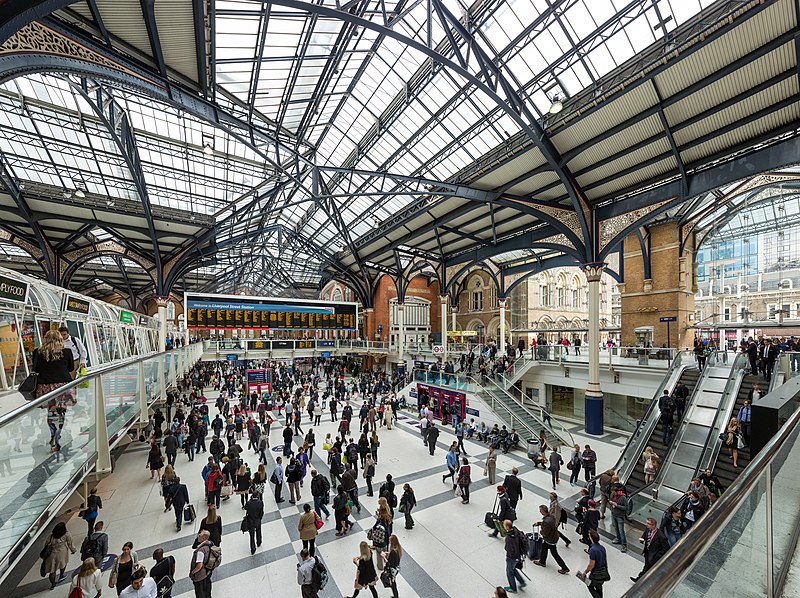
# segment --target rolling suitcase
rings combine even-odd
[[[493,529],[497,526],[495,522],[498,520],[498,515],[496,514],[497,508],[498,497],[496,496],[494,505],[492,511],[485,513],[484,521],[486,526]]]
[[[193,505],[186,505],[184,509],[184,520],[186,523],[190,523],[194,521],[196,517],[195,509]]]
[[[528,557],[532,560],[539,560],[542,554],[543,542],[543,537],[537,532],[526,534],[528,542]]]

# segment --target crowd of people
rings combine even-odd
[[[205,460],[201,473],[206,507],[193,546],[189,576],[198,598],[211,597],[214,570],[222,560],[223,525],[221,512],[225,503],[241,506],[241,532],[248,534],[251,555],[261,548],[265,496],[271,492],[279,505],[287,500],[301,508],[295,537],[303,543],[297,567],[297,582],[304,598],[317,596],[329,576],[316,546],[317,534],[332,516],[336,538],[352,534],[355,523],[352,513],[375,509],[367,535],[353,560],[356,575],[352,597],[366,591],[376,597],[379,583],[398,596],[397,579],[404,553],[393,527],[399,518],[407,531],[413,529],[417,497],[411,483],[397,484],[385,465],[380,438],[397,427],[401,402],[395,391],[402,379],[351,367],[344,361],[328,360],[314,369],[290,368],[276,362],[251,363],[248,367],[268,370],[269,392],[254,392],[247,386],[247,367],[234,362],[199,363],[153,415],[139,438],[150,445],[144,464],[160,489],[165,511],[173,510],[176,531],[196,519],[187,485],[177,473],[184,463],[203,453]],[[418,412],[423,443],[434,459],[441,432],[452,433],[454,438],[444,456],[443,484],[450,482],[455,500],[470,504],[470,489],[479,479],[464,444],[465,437],[488,448],[482,475],[494,487],[497,453],[513,450],[520,440],[516,430],[464,421],[463,413],[447,412],[423,399]],[[175,559],[160,549],[153,554],[154,563],[147,572],[129,541],[110,565],[112,586],[120,596],[168,596],[175,579]],[[497,596],[516,592],[524,583],[517,567],[519,555],[528,555],[528,536],[514,527],[524,490],[516,466],[497,487],[498,498],[492,535],[505,538],[507,585],[498,587]],[[559,528],[567,519],[555,490],[561,482],[558,472],[565,463],[543,433],[539,444],[552,474],[553,490],[548,504],[539,506],[535,528],[544,546],[535,556],[534,563],[545,568],[550,554],[564,575],[570,572],[556,547],[560,541],[569,546],[571,541]],[[588,497],[576,510],[580,541],[585,544],[589,563],[578,572],[594,596],[600,596],[608,573],[605,549],[599,540],[595,501]],[[89,498],[85,511],[89,533],[81,549],[83,564],[74,581],[92,596],[99,587],[99,568],[108,553],[108,539],[98,515],[103,502]],[[571,485],[575,485],[582,469],[587,483],[594,478],[598,455],[589,446],[573,448],[569,463]],[[64,573],[69,551],[76,551],[71,539],[54,530],[54,554],[45,569],[54,586]],[[335,431],[318,438],[316,430],[323,420],[336,424]],[[327,463],[327,474],[310,464],[316,454]],[[607,500],[612,509],[624,508],[622,497]],[[274,461],[267,456],[271,443],[277,445]],[[211,402],[206,396],[210,389],[220,393]],[[367,505],[358,487],[366,487]],[[589,497],[589,489],[581,488],[582,495]]]

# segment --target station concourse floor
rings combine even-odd
[[[496,586],[506,586],[504,541],[490,537],[483,521],[485,512],[492,509],[496,491],[481,474],[487,450],[484,444],[464,440],[474,470],[470,504],[464,505],[455,497],[450,482],[442,484],[447,446],[454,438],[451,427],[442,430],[434,458],[424,448],[415,419],[406,413],[392,430],[378,430],[381,443],[374,487],[375,498],[366,497],[366,485],[359,469],[360,516],[354,509],[355,527],[344,538],[335,537],[333,512],[317,537],[317,550],[332,576],[321,597],[339,597],[352,594],[355,572],[352,560],[372,523],[380,481],[391,472],[401,495],[403,482],[412,484],[418,503],[413,530],[404,529],[402,514],[397,512],[394,530],[404,550],[397,587],[400,597],[442,598],[447,597],[490,598]],[[197,520],[176,532],[174,512],[165,512],[157,480],[150,480],[145,464],[148,446],[135,441],[117,460],[114,472],[97,486],[104,503],[99,519],[105,521],[110,553],[119,554],[123,543],[131,540],[140,560],[148,569],[153,565],[152,552],[157,546],[177,559],[174,597],[193,597],[193,586],[187,576],[192,552],[191,545],[206,509],[200,472],[207,460],[207,452],[196,455],[192,463],[180,452],[175,467],[197,511]],[[289,491],[285,486],[280,510],[271,493],[266,494],[262,545],[251,557],[248,536],[239,530],[243,513],[238,495],[222,503],[219,513],[223,521],[223,564],[213,573],[213,596],[301,596],[295,573],[301,546],[296,526],[305,501],[313,506],[308,474],[299,504],[289,504]],[[519,595],[576,597],[589,596],[588,588],[574,575],[589,562],[575,531],[575,521],[571,518],[564,535],[574,541],[569,549],[560,541],[558,550],[572,572],[561,576],[551,555],[545,569],[526,561],[524,572],[532,579]],[[551,483],[549,471],[534,469],[523,451],[497,455],[497,484],[516,465],[520,470],[524,495],[517,508],[517,528],[530,533],[532,522],[540,520],[538,505],[547,504]],[[609,535],[611,517],[601,520],[612,580],[604,585],[606,598],[621,596],[633,583],[628,579],[642,570],[642,556],[633,552],[622,554]],[[48,581],[40,577],[38,559],[10,598],[26,596],[68,596],[68,580],[50,591]],[[601,439],[573,433],[576,443],[590,443],[596,451],[600,468],[614,466],[625,439],[611,434]],[[572,511],[579,487],[570,488],[567,469],[558,490],[560,503]],[[77,549],[86,534],[86,522],[74,515],[67,523]],[[319,448],[326,433],[337,431],[327,412],[315,432]],[[329,473],[321,451],[315,451],[311,464],[321,473]],[[281,445],[281,425],[272,425],[270,446]],[[259,462],[252,449],[244,451],[245,461],[255,470]],[[115,590],[107,588],[109,572],[103,574],[104,596],[113,596]],[[628,546],[638,546],[638,533],[630,529]],[[80,565],[79,554],[71,556],[68,572]],[[392,591],[377,584],[379,596],[390,596]],[[271,473],[277,453],[271,451],[267,471]],[[302,430],[307,431],[309,422],[303,421]]]

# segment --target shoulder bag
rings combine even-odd
[[[28,401],[34,400],[36,397],[36,390],[38,383],[38,378],[39,374],[37,373],[38,352],[31,365],[31,372],[18,387],[18,392]]]

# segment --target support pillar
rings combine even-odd
[[[398,355],[401,363],[405,364],[404,355],[405,326],[404,325],[404,303],[397,303],[398,335]]]
[[[377,336],[377,328],[373,331],[374,325],[373,318],[374,308],[364,308],[364,341],[376,341],[380,340]]]
[[[443,369],[447,362],[448,355],[447,320],[447,310],[449,299],[448,295],[440,295],[441,316],[440,320],[441,324],[441,341],[444,348],[442,365]]]
[[[163,353],[166,349],[167,321],[167,305],[169,298],[167,297],[156,297],[155,300],[157,307],[157,318],[159,322],[158,352]]]
[[[505,317],[508,298],[499,298],[500,318],[499,335],[498,346],[499,354],[504,355],[506,351],[505,336]]]
[[[602,263],[589,263],[582,266],[588,285],[588,354],[589,358],[588,377],[588,383],[585,395],[585,430],[587,434],[596,435],[602,435],[604,431],[604,404],[602,392],[600,386],[600,347],[600,280],[606,264]]]

